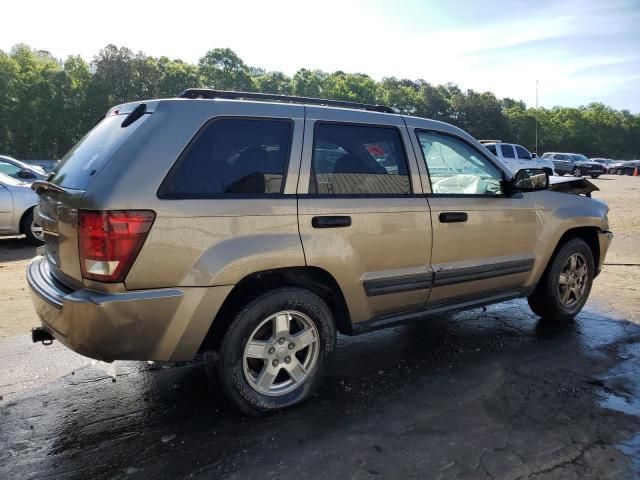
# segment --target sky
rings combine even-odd
[[[101,48],[111,43],[156,56],[163,55],[195,63],[211,48],[230,47],[249,65],[291,74],[300,68],[366,73],[377,80],[387,77],[423,79],[434,84],[452,82],[464,89],[493,92],[499,97],[511,97],[536,106],[536,80],[539,80],[539,106],[577,106],[596,101],[640,114],[640,0],[516,0],[499,2],[494,0],[324,0],[320,1],[258,0],[168,2],[139,0],[110,0],[103,2],[64,0],[22,0],[4,2],[1,8],[0,49],[6,51],[19,42],[48,51],[60,59],[76,53],[90,61]]]

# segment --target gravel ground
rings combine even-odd
[[[37,323],[25,292],[24,267],[34,251],[18,239],[0,239],[0,337],[0,411],[0,478],[112,479],[117,478],[288,478],[561,479],[640,479],[640,218],[636,210],[640,200],[640,178],[606,176],[594,181],[602,190],[593,195],[609,203],[611,227],[615,235],[604,272],[596,281],[589,303],[576,322],[559,328],[536,319],[521,300],[353,338],[340,337],[334,368],[315,399],[298,408],[257,419],[242,417],[228,406],[216,386],[207,384],[201,362],[162,365],[139,362],[118,362],[108,365],[81,357],[55,343],[50,348],[31,344],[26,332]]]

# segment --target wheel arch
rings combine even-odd
[[[304,266],[306,267],[289,267],[262,271],[249,274],[236,284],[227,297],[216,315],[200,347],[200,351],[215,350],[219,348],[225,333],[233,321],[238,311],[254,298],[269,290],[285,287],[296,287],[306,289],[316,294],[326,302],[332,313],[335,323],[336,329],[341,333],[349,335],[353,333],[348,307],[342,291],[334,277],[327,271],[318,267]]]
[[[594,265],[597,269],[600,259],[600,247],[598,233],[601,229],[599,227],[591,226],[582,226],[580,227],[575,227],[565,231],[557,243],[555,248],[547,263],[545,270],[546,271],[560,249],[572,239],[579,238],[585,241],[589,246],[592,252],[594,260]]]
[[[24,210],[20,217],[20,219],[18,225],[19,233],[22,234],[26,234],[24,224],[26,217],[29,213],[34,211],[36,205],[34,205]]]

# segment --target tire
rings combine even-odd
[[[591,174],[591,176],[590,174],[591,178],[595,179],[599,177],[601,175],[599,174]]]
[[[543,318],[557,322],[566,322],[572,320],[582,309],[588,298],[595,273],[594,257],[590,247],[585,241],[578,237],[569,241],[558,250],[545,271],[534,291],[528,298],[528,302],[531,309],[535,314]],[[576,259],[576,264],[584,266],[584,274],[581,281],[579,276],[573,277],[568,271],[572,257]],[[564,277],[565,282],[574,282],[575,288],[569,288],[570,283],[562,288],[561,273]],[[568,288],[570,290],[567,300],[563,302],[563,295]]]
[[[618,175],[622,175],[623,173],[624,172],[620,169],[618,169],[617,172]]]
[[[36,246],[40,246],[44,244],[44,239],[42,235],[42,228],[38,224],[34,223],[34,209],[32,208],[25,214],[21,222],[21,231],[26,237],[26,241],[30,244]]]
[[[309,399],[318,389],[328,369],[336,345],[336,332],[331,311],[323,300],[312,292],[299,288],[284,288],[270,291],[252,301],[238,313],[223,338],[217,361],[217,372],[219,384],[228,400],[244,414],[254,415],[290,407]],[[253,353],[248,354],[250,341],[254,348]],[[260,379],[265,380],[264,385],[260,385]],[[303,337],[298,337],[302,332],[306,332]]]
[[[560,176],[564,176],[566,172],[564,172],[556,171],[556,173]]]
[[[582,172],[580,168],[579,167],[575,167],[572,172],[573,176],[577,177],[581,177],[582,176]]]
[[[609,168],[608,170],[608,174],[612,175],[616,173],[615,169],[613,168]]]

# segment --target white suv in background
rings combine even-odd
[[[545,170],[549,176],[554,175],[554,165],[551,161],[538,157],[530,152],[521,145],[508,143],[504,143],[498,140],[479,140],[486,148],[503,162],[512,172],[516,172],[521,169],[530,168],[540,168]]]

